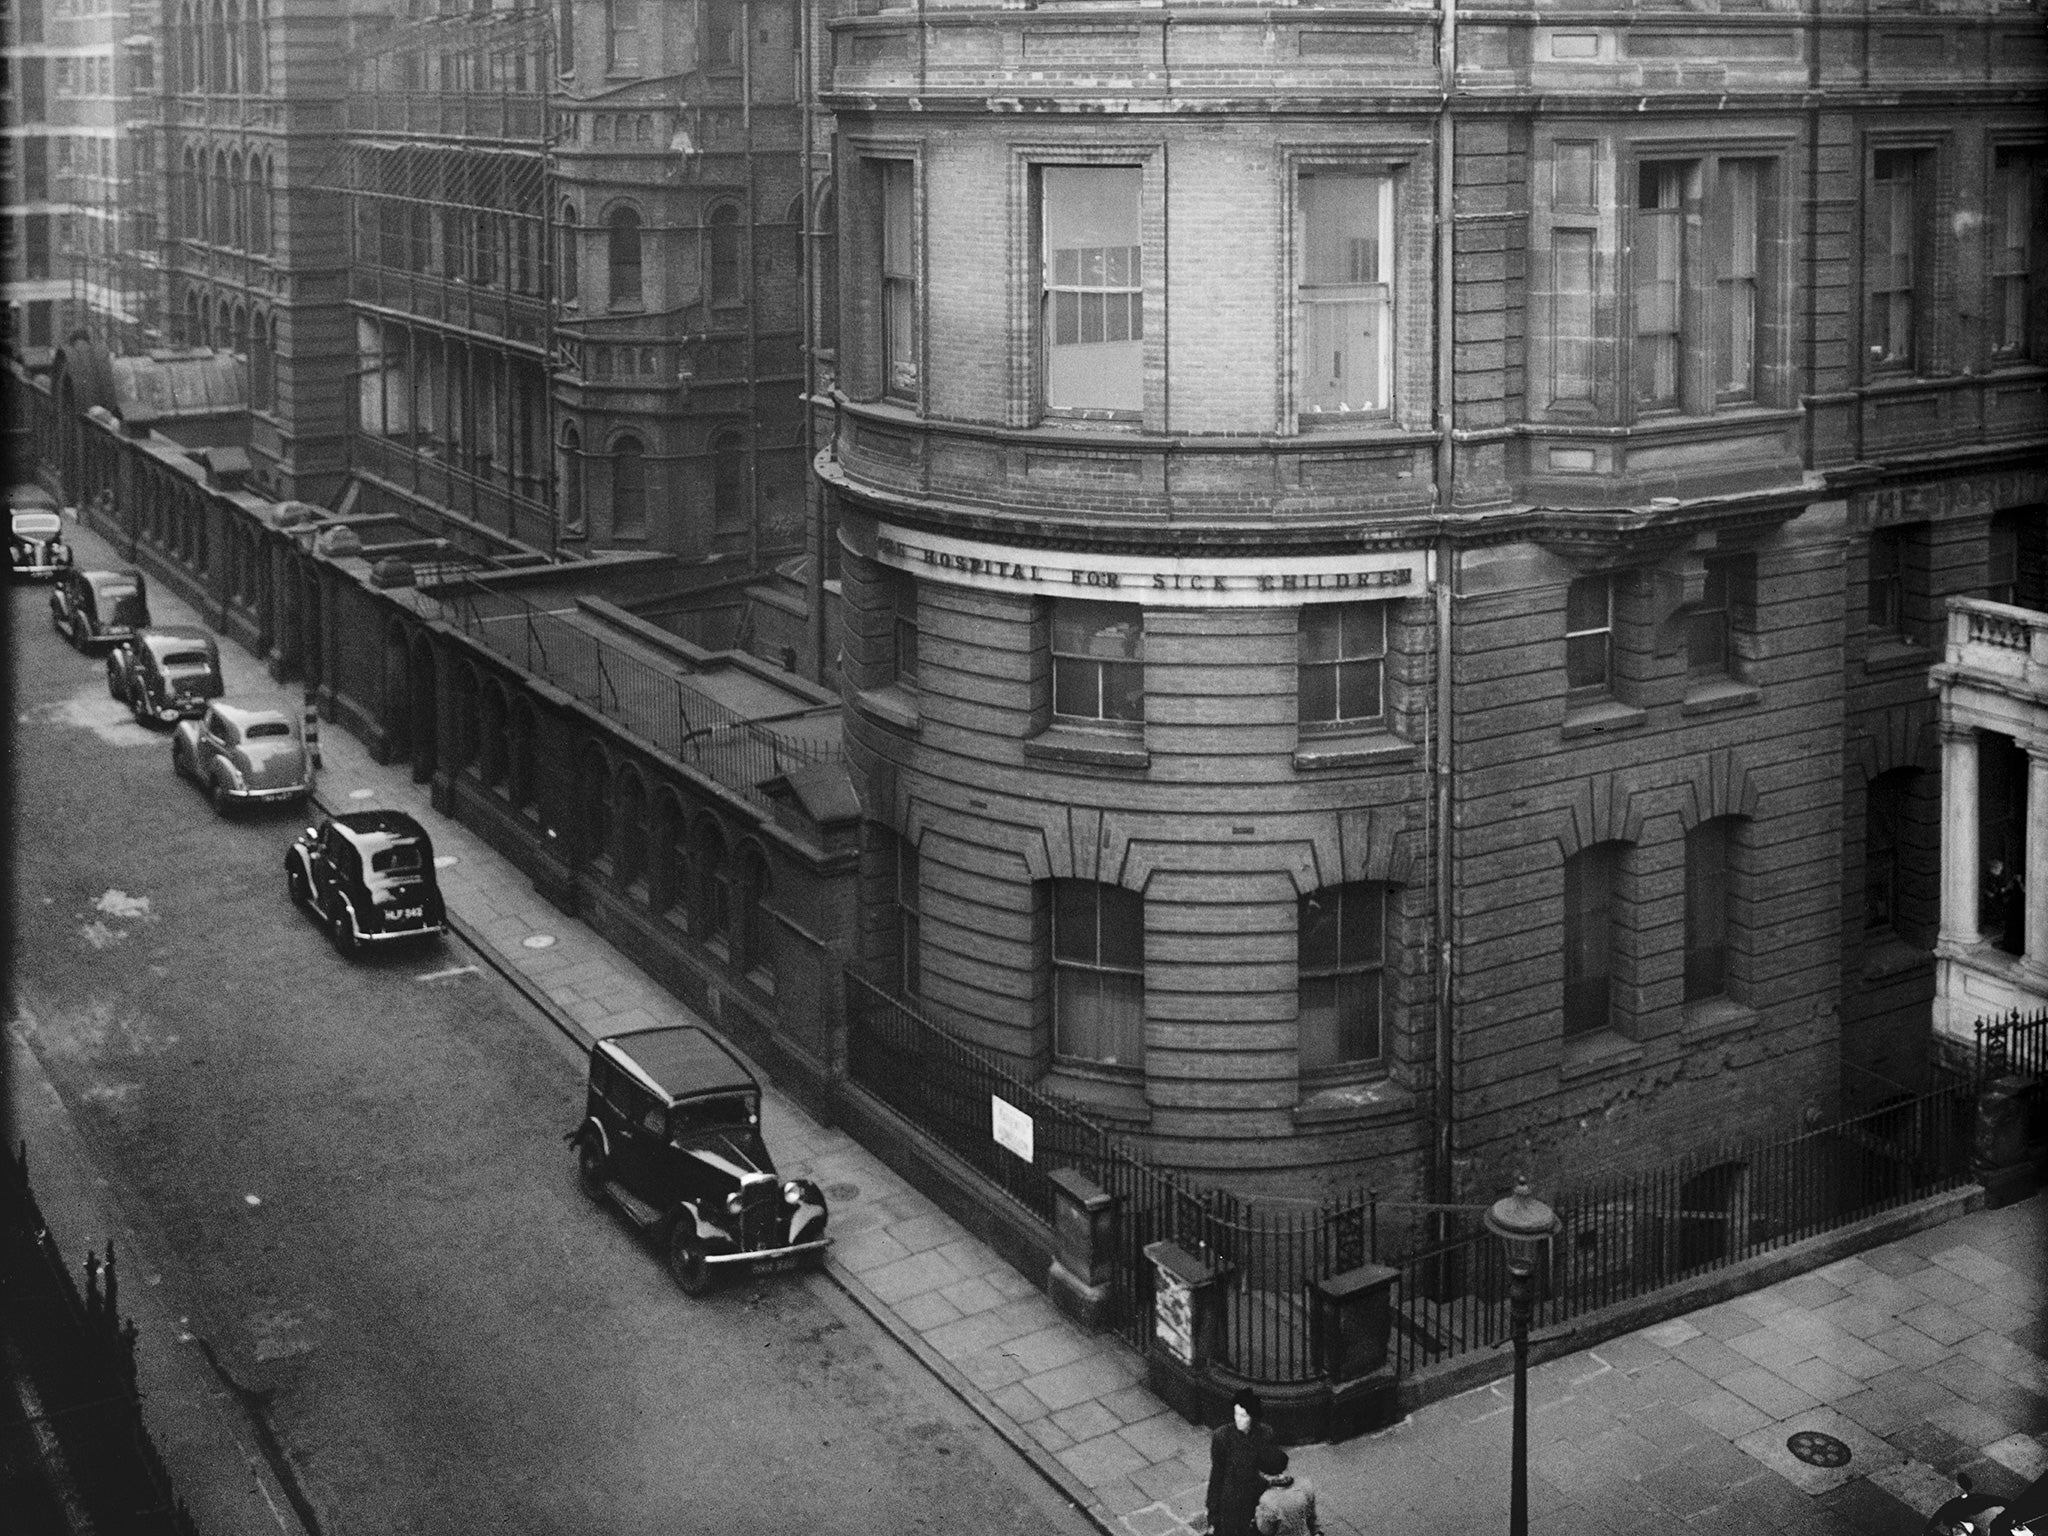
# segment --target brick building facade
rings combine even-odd
[[[1946,597],[1984,595],[2008,546],[2038,560],[2043,526],[2042,32],[2026,8],[1510,10],[974,9],[935,4],[837,15],[820,99],[837,127],[836,416],[820,471],[839,533],[847,742],[866,815],[864,960],[932,1017],[1126,1130],[1160,1160],[1239,1187],[1301,1193],[1356,1183],[1443,1199],[1491,1189],[1516,1164],[1550,1185],[1879,1102],[1919,1084],[1932,994],[1939,766],[1928,672]]]

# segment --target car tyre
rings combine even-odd
[[[327,915],[327,921],[330,939],[337,951],[344,957],[352,957],[357,954],[361,946],[350,919],[348,908],[344,899],[337,897],[333,902]]]
[[[694,1233],[694,1222],[689,1212],[680,1212],[671,1220],[666,1243],[667,1266],[676,1284],[687,1296],[702,1297],[715,1286],[715,1275],[706,1258],[704,1246]]]
[[[71,644],[82,653],[89,652],[89,637],[86,625],[81,615],[74,614],[71,621],[70,632]]]
[[[107,684],[110,697],[119,702],[128,702],[121,683],[120,669],[115,656],[109,656],[106,666]]]
[[[311,894],[305,875],[295,862],[288,861],[286,866],[288,895],[293,904],[305,904]]]
[[[209,787],[209,798],[215,814],[225,820],[231,815],[233,804],[224,782],[216,778]]]
[[[586,1134],[577,1144],[577,1173],[578,1183],[584,1194],[594,1201],[603,1201],[606,1197],[607,1170],[602,1145],[595,1135]]]

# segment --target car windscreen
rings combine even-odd
[[[11,523],[12,531],[16,536],[33,539],[51,539],[61,531],[61,521],[55,513],[36,511],[17,511],[12,514]]]
[[[170,652],[163,657],[163,666],[168,670],[210,670],[211,659],[206,652]]]
[[[370,863],[371,871],[382,874],[395,874],[418,871],[423,865],[420,846],[416,843],[400,842],[372,853]]]
[[[686,1100],[675,1106],[672,1112],[674,1133],[678,1135],[711,1130],[746,1128],[758,1122],[757,1102],[752,1095],[733,1094]]]
[[[244,734],[246,739],[285,738],[291,736],[291,728],[287,723],[279,721],[255,722],[249,726]]]

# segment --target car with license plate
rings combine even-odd
[[[313,910],[339,951],[351,956],[363,948],[429,938],[447,931],[445,907],[438,886],[431,838],[417,820],[401,811],[369,810],[333,814],[299,834],[286,853],[287,887],[292,900]]]
[[[286,712],[267,708],[253,708],[216,701],[206,706],[200,719],[179,721],[173,732],[171,754],[174,771],[196,783],[206,792],[217,814],[225,815],[238,806],[304,801],[313,788],[313,772],[298,721]]]
[[[693,1296],[705,1294],[724,1276],[821,1263],[829,1243],[827,1201],[819,1185],[807,1179],[779,1177],[761,1134],[761,1087],[746,1066],[716,1038],[696,1026],[666,1026],[617,1034],[598,1041],[590,1051],[584,1118],[566,1139],[576,1148],[578,1179],[588,1196],[619,1207],[638,1227],[658,1236],[668,1269],[682,1290]]]
[[[63,524],[54,499],[38,485],[14,485],[7,490],[10,531],[11,573],[35,579],[50,579],[73,563],[73,553],[63,536]]]
[[[74,566],[57,573],[49,597],[52,627],[80,651],[89,651],[96,645],[127,640],[151,624],[145,577],[132,567],[114,570],[82,569]]]
[[[107,684],[111,698],[128,705],[137,722],[170,722],[199,717],[209,702],[225,693],[217,640],[205,630],[181,627],[140,629],[131,639],[116,643],[106,658]]]

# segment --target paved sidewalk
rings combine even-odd
[[[1955,1490],[1950,1475],[1967,1468],[1985,1492],[2012,1492],[2048,1467],[2048,1193],[1998,1212],[1978,1212],[1786,1282],[1538,1367],[1531,1373],[1531,1525],[1537,1533],[1742,1532],[1744,1536],[1916,1536],[1925,1513]],[[765,1107],[777,1162],[826,1186],[834,1204],[830,1276],[1113,1536],[1184,1536],[1199,1518],[1207,1467],[1206,1437],[1146,1391],[1142,1361],[1117,1339],[1077,1330],[1035,1288],[845,1134],[822,1127],[771,1087]],[[319,799],[331,809],[385,806],[420,816],[449,863],[440,874],[458,931],[580,1043],[622,1030],[700,1019],[584,925],[545,901],[518,870],[463,827],[436,814],[405,766],[378,766],[355,738],[327,725]],[[1314,1479],[1331,1536],[1500,1530],[1505,1525],[1510,1408],[1506,1381],[1429,1407],[1381,1434],[1294,1451],[1295,1467]],[[254,658],[225,645],[229,693],[297,707],[298,690],[274,685]],[[1785,1443],[1804,1430],[1833,1435],[1852,1455],[1832,1471],[1795,1460]],[[159,621],[194,622],[191,612],[165,594]]]

